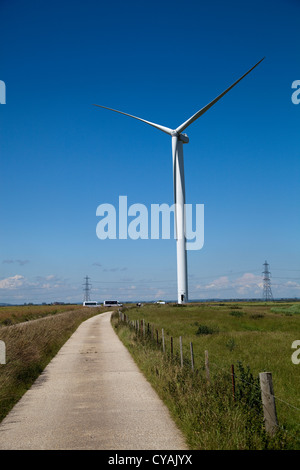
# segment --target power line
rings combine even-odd
[[[131,283],[156,283],[165,282],[176,283],[176,279],[161,279],[163,280],[155,279],[151,279],[133,280],[135,279],[130,280],[122,279],[124,280],[114,281],[93,281],[94,283],[107,284]],[[231,276],[235,275],[244,274],[245,270],[244,271],[234,272],[229,272],[221,274],[215,274],[208,276],[200,277],[202,276],[193,277],[189,277],[189,282],[198,282],[198,280],[207,280],[224,276]],[[257,270],[248,270],[248,272],[256,272],[260,272]]]
[[[288,277],[284,277],[272,276],[273,279],[281,279],[296,280],[300,280],[300,278]]]
[[[277,268],[273,268],[273,270],[278,271],[287,271],[300,272],[300,269],[293,269]]]

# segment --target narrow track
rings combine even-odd
[[[138,368],[127,350],[116,335],[110,323],[111,311],[91,318],[81,324],[33,385],[0,424],[0,449],[27,450],[140,450],[183,450],[187,449],[184,439],[171,418],[167,409]]]

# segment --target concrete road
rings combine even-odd
[[[112,328],[110,322],[111,313],[108,312],[91,318],[83,323],[65,344],[33,385],[0,424],[0,449],[29,450],[33,449],[62,450],[74,449],[93,450],[185,450],[187,447],[181,434],[170,417],[169,412],[140,371]]]

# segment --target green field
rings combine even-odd
[[[136,334],[136,330],[127,323],[118,321],[119,315],[113,317],[112,322],[121,339],[130,351],[140,368],[169,408],[172,415],[184,434],[191,449],[300,449],[300,410],[299,387],[300,365],[292,363],[292,343],[300,338],[300,303],[292,303],[210,302],[184,306],[147,304],[142,307],[128,306],[121,309],[131,321],[144,319],[150,333],[148,338]],[[0,421],[43,370],[47,364],[81,322],[93,315],[102,312],[103,308],[91,309],[68,305],[36,306],[0,307],[0,339],[6,343],[7,363],[0,366]],[[272,373],[278,418],[278,432],[273,439],[265,435],[257,375],[264,370]],[[209,354],[210,385],[206,380],[204,361],[205,349]],[[183,337],[184,367],[181,368],[179,354],[179,336]],[[190,351],[190,341],[194,346],[195,372],[191,372]],[[231,369],[232,363],[235,368],[236,388],[233,400]],[[161,333],[164,328],[166,353],[162,353]],[[173,340],[173,355],[170,354],[171,336]],[[152,325],[155,333],[152,341],[151,332]],[[156,329],[160,343],[156,344]]]
[[[162,327],[165,335],[166,355],[161,353],[162,346],[154,347],[151,341],[136,341],[136,331],[120,324],[117,330],[121,338],[129,349],[139,366],[169,407],[176,420],[185,433],[192,448],[264,448],[272,446],[276,448],[299,448],[300,401],[299,390],[300,365],[293,364],[291,357],[294,351],[291,347],[293,342],[300,339],[300,303],[211,302],[184,306],[147,304],[142,307],[133,307],[122,309],[131,320],[144,320],[158,330],[160,343]],[[252,391],[258,401],[260,397],[259,385],[256,379],[260,372],[267,371],[272,373],[279,427],[277,431],[285,431],[285,437],[280,436],[276,442],[264,442],[265,436],[260,436],[260,431],[249,436],[249,426],[247,413],[242,412],[237,403],[232,404],[231,364],[235,366],[236,380],[240,379],[251,395]],[[220,395],[211,405],[212,409],[207,417],[214,426],[214,431],[210,428],[201,437],[201,431],[206,425],[199,428],[196,416],[187,408],[208,407],[207,402],[199,398],[192,382],[196,382],[200,394],[205,395],[207,391],[204,366],[205,350],[208,350],[211,382],[210,395],[221,390]],[[179,360],[179,336],[182,336],[186,368],[190,370],[190,341],[193,345],[195,366],[197,370],[192,379],[186,376],[183,381]],[[219,405],[218,399],[227,404],[222,413],[216,410]],[[171,336],[173,340],[173,361],[170,360]],[[259,414],[258,423],[261,418],[259,404],[255,410]],[[184,398],[185,389],[188,382],[190,389]],[[241,387],[238,393],[244,393]],[[251,386],[246,384],[251,380]]]

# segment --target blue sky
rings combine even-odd
[[[92,297],[100,301],[112,297],[121,300],[176,299],[176,249],[174,240],[99,240],[96,235],[96,208],[103,203],[118,205],[119,195],[127,195],[129,204],[173,203],[171,140],[169,136],[138,121],[92,106],[96,103],[121,110],[172,128],[176,127],[219,94],[265,55],[266,60],[203,116],[187,129],[190,142],[185,148],[186,203],[205,205],[205,243],[201,250],[188,252],[189,298],[261,297],[263,264],[266,259],[270,264],[274,297],[300,297],[299,206],[300,106],[292,103],[292,81],[300,80],[299,27],[300,2],[295,0],[255,1],[162,1],[140,2],[64,1],[0,0],[0,52],[1,57],[0,79],[6,83],[6,105],[0,105],[0,215],[0,302],[24,302],[81,301],[83,277],[89,274],[93,288]]]

